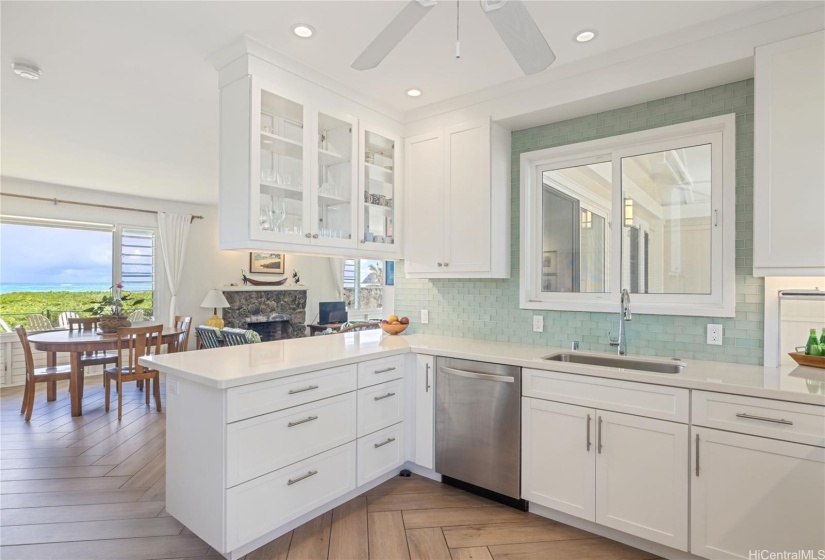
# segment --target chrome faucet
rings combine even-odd
[[[618,347],[618,355],[627,355],[626,332],[625,322],[628,322],[632,320],[632,315],[630,305],[630,296],[627,289],[623,289],[621,293],[620,306],[620,312],[619,335],[618,339],[614,339],[608,334],[609,341],[610,345]]]

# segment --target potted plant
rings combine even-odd
[[[100,329],[103,333],[116,333],[118,328],[131,326],[131,323],[127,317],[125,308],[128,304],[133,308],[143,303],[144,299],[133,299],[131,294],[122,292],[123,284],[120,282],[111,287],[111,293],[104,296],[91,307],[84,310],[84,311],[100,317],[99,325]]]

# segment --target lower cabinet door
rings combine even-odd
[[[691,554],[714,559],[766,557],[752,555],[757,551],[779,553],[786,551],[814,551],[812,558],[817,558],[817,552],[825,549],[825,449],[818,447],[710,429],[693,427],[692,431],[691,532]]]
[[[595,437],[594,424],[596,417],[595,410],[583,407],[529,398],[522,398],[522,439],[523,443],[522,464],[522,498],[541,505],[591,521],[595,521]]]
[[[596,523],[681,550],[686,551],[688,544],[688,491],[689,463],[688,440],[689,430],[687,425],[618,413],[598,411],[596,422]]]
[[[227,490],[226,518],[228,550],[233,550],[277,528],[287,522],[355,488],[356,484],[356,442],[351,442]]]
[[[427,355],[415,355],[415,387],[414,391],[415,409],[415,463],[423,467],[431,469],[434,467],[434,443],[435,371],[434,367],[435,357]]]
[[[404,462],[404,424],[400,423],[390,427],[358,439],[358,469],[357,484],[360,486],[391,470],[400,467]]]

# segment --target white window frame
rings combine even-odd
[[[520,157],[521,186],[520,279],[520,307],[526,309],[601,312],[612,312],[618,309],[621,287],[623,211],[622,207],[621,158],[630,156],[685,147],[710,144],[712,148],[712,176],[711,205],[713,220],[711,248],[711,294],[632,294],[633,312],[645,314],[721,317],[735,317],[735,115],[731,114],[569,145],[522,153]],[[609,220],[608,291],[604,293],[541,293],[542,209],[542,175],[545,171],[595,163],[612,161],[612,207]]]

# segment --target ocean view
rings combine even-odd
[[[61,284],[49,283],[0,283],[0,294],[6,294],[18,292],[108,292],[111,285],[106,283],[65,283]],[[152,289],[151,284],[145,284],[138,283],[126,285],[125,291],[147,291]]]

